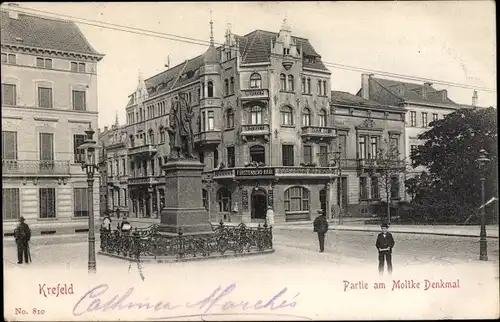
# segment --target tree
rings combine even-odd
[[[431,122],[431,129],[419,135],[419,139],[426,140],[425,144],[414,150],[411,156],[414,167],[425,166],[428,171],[406,182],[409,188],[408,192],[415,195],[414,204],[418,206],[421,211],[425,211],[437,221],[462,222],[480,207],[480,176],[485,175],[486,180],[486,199],[497,195],[497,151],[497,110],[491,107],[487,108],[461,109],[449,114],[443,119]],[[484,148],[488,152],[490,161],[484,169],[480,169],[476,161],[479,155],[479,150]]]

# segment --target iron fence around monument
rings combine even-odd
[[[184,235],[181,230],[176,237],[159,233],[157,224],[144,228],[135,229],[129,233],[114,231],[101,230],[100,239],[101,251],[111,255],[116,255],[134,260],[167,258],[184,259],[198,257],[207,257],[213,255],[224,255],[230,253],[236,254],[240,253],[261,252],[273,249],[272,234],[272,228],[266,224],[255,227],[249,227],[242,223],[237,226],[228,226],[221,223],[216,226],[212,226],[213,234],[191,235]]]

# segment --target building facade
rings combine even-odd
[[[4,9],[1,13],[2,101],[2,195],[4,229],[4,235],[11,234],[19,217],[24,215],[34,234],[69,233],[88,231],[87,219],[89,215],[99,216],[98,184],[95,184],[93,214],[89,214],[86,176],[80,165],[82,153],[76,149],[85,139],[85,131],[89,125],[97,129],[97,64],[104,57],[93,49],[75,24],[68,21],[48,19]]]
[[[369,212],[369,205],[375,203],[387,200],[386,195],[390,194],[389,201],[394,202],[404,199],[405,143],[405,108],[383,104],[344,92],[332,91],[331,96],[331,109],[335,119],[335,126],[337,130],[336,149],[340,154],[340,169],[337,173],[333,187],[333,201],[337,206],[337,211],[342,207],[344,214],[352,216],[366,216]],[[388,161],[382,164],[376,160],[389,159],[393,158],[402,162],[391,162],[393,166],[389,177],[382,167],[388,165]],[[389,149],[396,153],[387,153]]]

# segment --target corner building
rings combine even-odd
[[[2,129],[2,204],[4,236],[11,235],[19,217],[24,216],[34,235],[84,232],[88,230],[88,215],[99,216],[99,190],[96,177],[93,195],[93,212],[89,209],[86,176],[80,165],[83,155],[77,148],[85,139],[85,131],[89,125],[97,129],[97,64],[104,56],[95,51],[78,28],[73,22],[44,18],[32,15],[18,13],[12,10],[1,10],[1,43]]]
[[[168,136],[168,114],[175,97],[182,93],[193,107],[195,114],[193,125],[195,148],[201,162],[205,164],[203,176],[204,189],[200,193],[212,221],[245,222],[264,222],[268,206],[274,209],[276,223],[312,219],[321,207],[320,199],[330,178],[326,155],[332,149],[337,133],[333,126],[333,115],[330,111],[330,73],[308,40],[294,36],[285,20],[279,33],[257,30],[243,36],[234,35],[227,29],[224,46],[216,47],[212,43],[204,54],[184,62],[146,80],[141,79],[127,106],[127,127],[129,206],[130,217],[143,222],[156,221],[165,199],[164,180],[161,167],[169,153]]]

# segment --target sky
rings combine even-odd
[[[244,35],[256,29],[278,32],[285,17],[291,26],[293,35],[309,39],[323,61],[401,74],[489,88],[496,91],[496,68],[495,5],[493,1],[357,2],[311,2],[205,2],[89,3],[21,3],[19,8],[31,8],[50,12],[194,38],[208,41],[210,36],[209,19],[212,10],[215,42],[223,43],[225,30],[230,22],[233,34]],[[139,73],[148,78],[165,70],[165,64],[169,55],[171,67],[206,51],[207,46],[191,44],[108,29],[77,23],[91,45],[99,52],[106,56],[98,64],[98,94],[99,128],[113,124],[117,112],[120,124],[125,124],[125,108],[129,96],[136,89]],[[355,94],[360,88],[361,72],[344,70],[330,67],[332,90],[346,91]],[[473,90],[434,84],[435,89],[448,89],[448,96],[457,103],[470,104]],[[496,106],[496,92],[479,91],[479,106]]]

